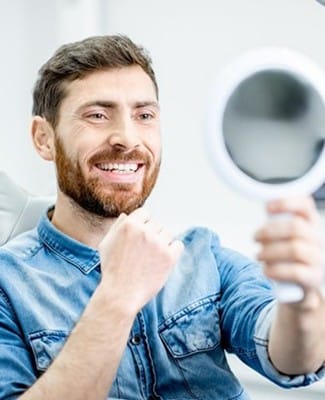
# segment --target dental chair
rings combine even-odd
[[[55,202],[55,198],[51,197],[33,196],[14,183],[7,174],[0,170],[0,246],[18,234],[33,228],[37,223],[40,216],[49,206]]]

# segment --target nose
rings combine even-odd
[[[108,140],[111,146],[126,150],[131,149],[138,147],[141,143],[139,133],[134,122],[131,117],[127,116],[121,116],[117,118],[110,132]]]

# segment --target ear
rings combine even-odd
[[[37,151],[43,159],[49,161],[53,161],[55,153],[54,144],[54,131],[52,127],[45,118],[39,116],[35,116],[32,120],[31,128],[31,132],[34,145]]]

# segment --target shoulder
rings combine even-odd
[[[220,272],[225,270],[229,273],[237,274],[239,270],[254,269],[260,269],[259,264],[255,261],[235,250],[234,249],[223,246],[218,234],[209,228],[199,226],[197,227],[193,227],[180,234],[177,238],[183,242],[185,247],[185,251],[186,251],[192,254],[196,254],[197,257],[204,258],[209,255],[210,262],[212,257]]]
[[[236,262],[240,261],[243,263],[249,263],[252,261],[250,259],[237,251],[233,249],[223,246],[220,238],[218,234],[211,229],[205,227],[197,226],[189,229],[178,235],[177,239],[181,240],[187,248],[208,249],[213,252],[216,258],[220,262]]]
[[[17,236],[2,246],[0,248],[0,258],[3,260],[9,260],[13,261],[24,260],[32,256],[42,245],[39,239],[38,233],[36,228],[35,228]]]
[[[185,246],[198,246],[202,245],[207,246],[215,246],[219,247],[220,245],[219,237],[215,232],[208,228],[199,226],[195,226],[197,227],[192,227],[181,233],[176,237],[183,242]]]
[[[43,264],[44,257],[38,255],[42,252],[43,244],[39,239],[36,228],[17,236],[4,245],[0,247],[0,289],[11,298],[16,298],[26,292],[26,288],[31,285],[31,282],[38,282],[39,266]]]

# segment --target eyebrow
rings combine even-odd
[[[102,107],[105,108],[116,108],[118,107],[118,103],[113,101],[99,100],[94,100],[96,101],[92,101],[82,104],[78,109],[78,111],[81,111],[89,107],[96,106]],[[141,108],[149,106],[152,107],[156,108],[158,111],[160,108],[159,103],[156,101],[137,101],[133,103],[132,104],[132,108]]]

